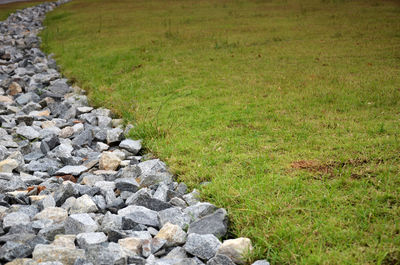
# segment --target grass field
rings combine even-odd
[[[15,10],[24,8],[36,5],[47,1],[45,0],[30,0],[32,1],[24,2],[17,2],[4,4],[0,4],[0,21],[2,21],[6,19],[12,12],[15,12]],[[46,0],[49,1],[51,0]]]
[[[232,235],[251,237],[256,247],[252,258],[266,258],[273,264],[400,264],[400,5],[398,1],[302,0],[253,0],[114,0],[75,0],[47,16],[47,28],[42,34],[44,50],[55,54],[64,74],[87,90],[93,104],[105,106],[137,126],[131,136],[145,139],[146,148],[166,161],[179,178],[194,187],[205,181],[212,181],[201,190],[206,199],[229,211]]]

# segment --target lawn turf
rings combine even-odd
[[[229,211],[232,235],[250,237],[256,247],[252,258],[266,258],[273,264],[394,264],[400,262],[400,180],[399,176],[400,130],[400,9],[399,1],[306,0],[302,1],[188,0],[74,0],[48,15],[42,38],[44,51],[54,53],[65,75],[87,90],[93,105],[108,107],[128,121],[137,124],[131,136],[143,138],[146,148],[165,161],[181,180],[195,188],[203,181],[212,181],[201,188],[205,199]]]

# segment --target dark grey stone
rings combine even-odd
[[[65,221],[65,232],[68,234],[76,234],[83,233],[94,232],[98,229],[98,225],[97,224],[88,214],[84,213],[82,214],[73,214],[68,217]]]
[[[133,178],[120,178],[115,180],[116,186],[117,189],[121,191],[126,191],[135,192],[139,190],[139,185],[135,179]]]
[[[144,193],[137,196],[132,200],[129,201],[129,204],[134,205],[142,206],[154,211],[161,211],[172,207],[172,205],[163,201],[156,199],[152,198],[149,194],[145,193]]]
[[[62,167],[62,164],[59,162],[53,159],[45,158],[41,158],[43,159],[36,160],[32,160],[26,167],[27,170],[31,172],[37,172],[35,171],[45,172],[49,173],[51,175],[55,173],[58,169]]]
[[[32,254],[32,249],[27,245],[23,243],[14,242],[12,241],[7,241],[0,249],[0,260],[5,262],[10,261],[17,258],[23,258],[27,257]]]
[[[122,216],[123,217],[129,217],[133,221],[137,223],[154,227],[159,227],[158,213],[152,210],[146,208],[142,206],[136,206],[132,205],[118,211],[118,215]]]
[[[203,235],[192,233],[193,234],[189,234],[185,246],[184,244],[184,249],[189,253],[203,260],[208,260],[215,256],[216,253],[221,244],[221,242],[215,236],[211,234],[207,234]]]
[[[212,258],[207,262],[207,265],[235,265],[235,264],[228,256],[219,254]]]
[[[54,197],[56,204],[57,207],[61,207],[64,202],[70,197],[77,197],[79,193],[78,192],[75,188],[73,183],[65,183],[61,185],[60,186],[57,190],[54,195]]]
[[[189,226],[191,219],[189,215],[183,212],[182,211],[181,209],[176,207],[172,207],[161,211],[159,211],[159,217],[160,225],[161,227],[168,223],[174,224],[179,226],[183,229],[187,229]]]
[[[126,259],[122,249],[121,248],[118,244],[114,243],[105,243],[105,244],[89,246],[86,250],[86,257],[88,261],[98,265],[111,265],[109,264],[118,265],[122,265],[126,264]]]
[[[92,144],[93,138],[92,131],[89,129],[85,129],[78,135],[73,139],[72,143],[75,148],[78,148],[84,146],[89,146]]]
[[[50,241],[54,241],[55,236],[58,234],[65,234],[65,230],[64,223],[60,223],[58,224],[54,224],[45,227],[39,231],[38,235],[42,236],[48,240]]]
[[[190,224],[188,232],[189,234],[193,233],[200,234],[212,234],[216,236],[217,237],[222,237],[226,234],[227,230],[228,221],[227,214],[225,210],[221,208],[216,211],[212,214],[206,216]]]
[[[40,148],[43,154],[46,154],[60,144],[60,141],[58,137],[54,136],[50,137],[49,137],[42,140],[41,143]]]

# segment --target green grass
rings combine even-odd
[[[30,0],[32,1],[21,2],[17,2],[4,4],[0,4],[0,21],[2,21],[6,19],[10,14],[14,12],[18,9],[21,9],[33,6],[44,2],[50,1],[52,0]]]
[[[201,190],[206,199],[229,211],[232,235],[251,237],[256,247],[252,258],[266,258],[273,264],[399,264],[400,260],[400,46],[400,2],[369,0],[361,1],[339,0],[269,1],[221,0],[115,0],[76,0],[52,12],[45,21],[48,27],[42,34],[44,50],[54,53],[65,74],[87,90],[93,104],[105,106],[137,126],[131,136],[144,138],[147,149],[166,161],[179,178],[194,187],[205,181],[212,182]]]

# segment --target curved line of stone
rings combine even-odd
[[[219,241],[226,235],[228,222],[226,211],[206,202],[200,202],[197,190],[188,193],[186,184],[176,182],[164,163],[157,159],[147,160],[140,156],[141,140],[125,139],[125,134],[131,127],[123,128],[121,120],[112,118],[110,110],[102,108],[95,109],[89,106],[87,99],[82,90],[70,86],[67,80],[62,78],[53,59],[40,51],[40,40],[37,35],[41,29],[45,14],[66,1],[62,0],[17,11],[0,24],[0,245],[0,262],[8,264],[62,264],[66,265],[113,264],[241,264],[245,263],[243,255],[252,248],[250,239],[242,238]],[[256,261],[257,265],[267,265],[267,261]]]

